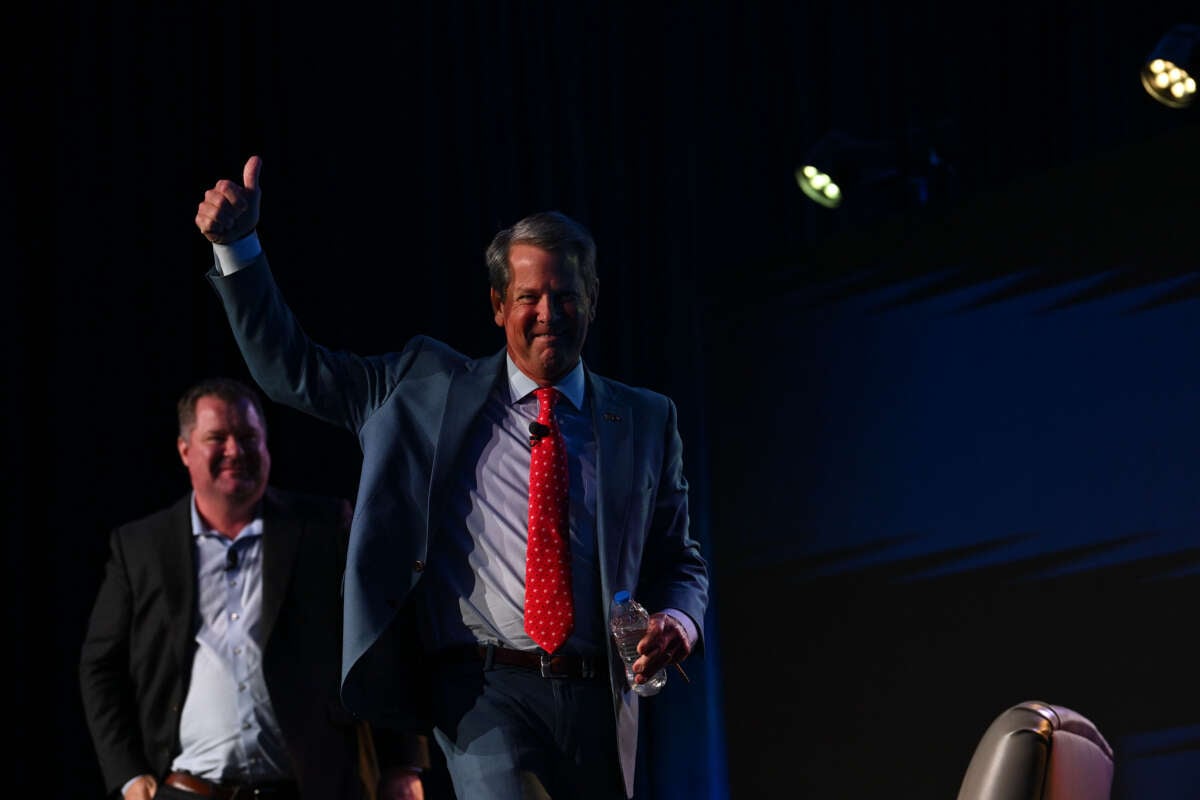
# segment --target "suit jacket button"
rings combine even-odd
[[[413,570],[418,573],[423,572],[425,567],[425,563],[420,560],[416,560],[413,565]]]

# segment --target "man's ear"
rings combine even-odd
[[[503,307],[503,299],[493,287],[490,291],[490,298],[493,311],[495,324],[500,327],[504,327],[505,317],[505,311]]]
[[[591,298],[589,303],[588,316],[589,322],[594,321],[596,314],[596,307],[598,303],[599,289],[599,280],[597,279],[594,285]]]
[[[177,437],[177,448],[181,461],[185,467],[188,465],[187,457],[189,448],[188,443],[185,439],[181,437]]]

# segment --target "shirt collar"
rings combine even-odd
[[[195,538],[204,535],[220,535],[206,524],[198,512],[194,489],[191,494],[190,510],[191,514],[192,533]],[[261,535],[263,527],[262,512],[262,504],[260,500],[255,512],[254,519],[241,530],[236,538],[240,538]]]
[[[585,391],[585,376],[583,363],[581,358],[574,368],[554,385],[573,406],[577,410],[582,410]],[[510,402],[514,403],[520,401],[538,388],[538,384],[519,369],[510,356],[506,352],[507,373],[510,396]]]

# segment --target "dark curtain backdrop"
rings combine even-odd
[[[1003,683],[981,630],[1028,631],[1013,621],[1074,589],[1051,583],[1010,608],[968,569],[897,594],[889,571],[812,571],[841,546],[875,552],[911,524],[935,530],[943,508],[932,500],[870,525],[856,513],[897,480],[872,446],[834,483],[813,478],[862,414],[891,431],[912,428],[911,417],[872,415],[874,376],[921,345],[906,336],[945,311],[922,301],[1024,275],[1015,296],[1118,274],[1100,298],[1151,285],[1177,287],[1173,309],[1191,308],[1194,114],[1157,107],[1137,85],[1136,66],[1163,31],[1195,11],[1186,4],[1038,4],[446,2],[386,4],[115,2],[46,4],[4,27],[6,86],[3,221],[7,254],[4,465],[9,512],[5,579],[17,786],[50,797],[100,797],[101,784],[77,699],[77,652],[113,526],[165,505],[187,489],[174,449],[173,401],[187,384],[214,373],[248,377],[205,276],[211,252],[191,221],[204,190],[220,177],[238,178],[249,154],[264,157],[261,235],[286,296],[317,341],[366,353],[392,350],[420,331],[478,355],[503,345],[489,311],[482,251],[495,231],[531,211],[555,207],[587,223],[598,241],[602,299],[585,358],[597,372],[669,393],[678,402],[696,533],[713,561],[708,651],[646,708],[639,800],[772,796],[886,796],[900,784],[921,797],[954,793],[977,735],[1031,683]],[[805,201],[791,176],[804,151],[830,128],[928,153],[931,142],[947,165],[924,205],[903,185],[888,204],[835,215]],[[1093,685],[1073,696],[1067,667],[1048,685],[1123,731],[1175,730],[1199,723],[1193,705],[1147,718],[1130,705],[1189,694],[1181,650],[1152,648],[1132,624],[1074,628],[1089,647],[1076,675],[1134,647],[1171,668],[1122,674],[1138,685]],[[354,437],[272,404],[267,407],[276,484],[353,497],[359,456]],[[1105,619],[1187,612],[1193,584],[1173,584],[1102,609]],[[1173,195],[1147,214],[1108,176],[1111,166],[1151,196],[1167,172]],[[998,613],[975,626],[935,622],[973,597]],[[969,314],[949,335],[965,342],[1011,334]],[[981,545],[995,532],[962,530],[922,551]],[[876,313],[898,290],[907,313],[899,330]],[[956,651],[976,659],[951,681],[933,678]],[[1031,213],[1022,203],[1024,180],[1055,199]],[[847,336],[901,348],[838,348]],[[1012,524],[1036,529],[1036,511],[1021,507]],[[1154,796],[1184,798],[1183,777]],[[1000,578],[1029,565],[999,557]],[[1046,408],[1024,397],[1021,412],[1036,418]],[[1008,379],[1025,386],[1032,376],[1014,365]],[[959,487],[968,506],[982,487]],[[1186,536],[1185,512],[1169,521]]]
[[[75,667],[87,613],[101,575],[109,528],[169,503],[187,487],[174,447],[173,401],[188,383],[212,373],[248,377],[205,275],[212,254],[192,222],[203,191],[219,177],[239,178],[244,160],[255,152],[264,158],[261,236],[291,304],[318,342],[368,353],[397,348],[414,332],[431,333],[474,355],[493,353],[504,341],[491,319],[483,252],[493,233],[531,211],[557,207],[586,223],[598,240],[603,293],[586,360],[599,372],[666,392],[679,399],[698,536],[708,539],[699,306],[694,300],[707,225],[692,194],[702,182],[695,130],[706,130],[714,113],[703,75],[713,69],[696,38],[702,19],[684,8],[530,3],[305,4],[67,3],[48,10],[17,57],[23,145],[12,154],[29,195],[19,201],[39,235],[18,241],[29,266],[12,271],[18,287],[8,320],[17,346],[9,365],[14,497],[26,502],[14,523],[7,585],[26,689],[18,693],[18,717],[46,728],[29,757],[44,759],[28,785],[58,796],[99,796],[101,786],[80,712]],[[718,635],[714,618],[708,654],[689,663],[690,687],[675,677],[664,694],[646,707],[644,796],[720,796],[725,792]],[[268,406],[274,482],[291,488],[354,496],[360,455],[353,437],[280,407]]]

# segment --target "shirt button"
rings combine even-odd
[[[425,567],[425,563],[420,560],[416,560],[413,565],[413,570],[418,573],[423,572]]]
[[[242,647],[238,646],[240,647],[235,647],[233,651],[235,655],[240,655],[242,652]]]
[[[241,682],[238,686],[238,690],[241,691],[245,691],[246,689],[246,684]]]
[[[252,727],[250,722],[244,722],[242,725],[242,729],[244,730],[248,730]]]
[[[229,615],[232,620],[236,620],[239,619],[239,613],[237,612],[233,612]]]

